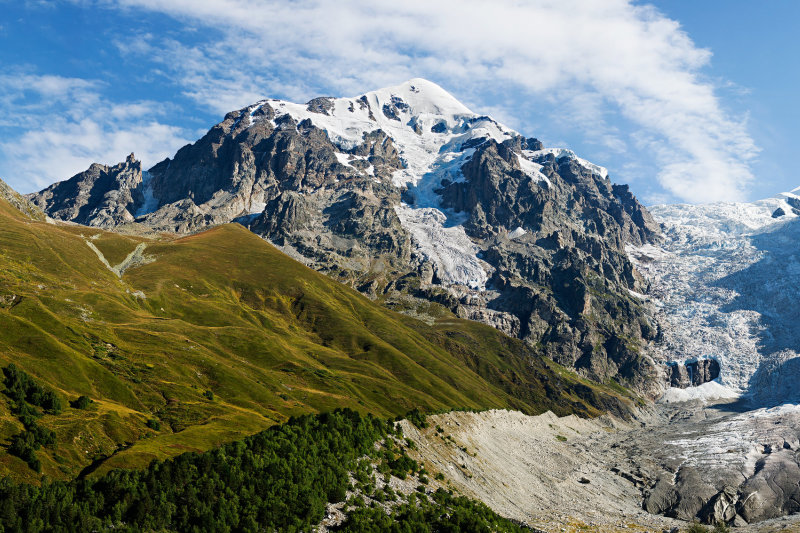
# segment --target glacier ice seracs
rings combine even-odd
[[[800,299],[800,247],[800,219],[800,188],[790,192],[752,203],[717,203],[701,205],[658,205],[649,209],[663,226],[665,239],[661,246],[628,247],[628,253],[638,268],[653,282],[649,297],[661,318],[664,339],[655,349],[661,361],[680,361],[694,357],[713,357],[719,361],[722,370],[718,379],[695,390],[669,390],[665,399],[671,401],[698,398],[726,398],[742,396],[763,405],[800,399],[800,308],[797,304]]]

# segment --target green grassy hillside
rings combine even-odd
[[[605,408],[623,409],[631,400],[613,389],[582,381],[538,356],[532,349],[485,326],[449,318],[432,327],[384,308],[352,290],[292,260],[239,225],[224,225],[190,237],[150,239],[120,235],[82,226],[56,225],[29,218],[0,198],[0,365],[15,364],[64,400],[61,414],[44,414],[37,424],[56,432],[57,446],[38,450],[42,474],[62,480],[119,467],[136,467],[189,450],[203,450],[256,432],[294,415],[348,407],[380,416],[395,416],[417,407],[426,410],[507,407],[535,413],[550,409],[560,413],[597,414]],[[0,444],[7,446],[24,429],[7,396],[0,397]],[[19,480],[36,481],[41,476],[12,454],[0,453],[0,476],[10,473]],[[94,401],[84,409],[69,407],[82,394]]]

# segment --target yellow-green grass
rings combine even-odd
[[[56,431],[58,447],[39,451],[43,475],[64,479],[117,467],[135,467],[188,450],[202,450],[251,434],[293,415],[349,407],[381,416],[396,416],[416,407],[429,411],[453,408],[515,408],[531,413],[552,409],[560,413],[598,414],[597,403],[577,396],[572,388],[578,379],[567,373],[556,373],[526,345],[479,324],[453,319],[431,326],[386,309],[350,289],[294,261],[239,225],[226,225],[184,238],[150,240],[79,226],[50,224],[29,219],[0,199],[0,364],[14,363],[69,402],[84,394],[95,400],[88,410],[66,409],[60,415],[45,415],[39,423]],[[121,278],[106,267],[87,243],[87,239],[116,266],[142,241],[152,262],[128,269]],[[33,482],[39,478],[22,460],[1,453],[0,472]],[[22,429],[3,397],[0,401],[0,444],[8,445],[10,437]],[[606,401],[625,401],[624,395],[607,387],[595,389]],[[161,430],[155,431],[145,425],[148,419],[160,420]]]

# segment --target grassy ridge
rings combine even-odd
[[[0,364],[14,363],[69,402],[84,394],[95,401],[86,409],[65,408],[59,415],[44,415],[38,423],[57,432],[57,447],[39,452],[43,474],[60,480],[91,472],[97,474],[114,467],[137,467],[187,451],[200,451],[254,433],[294,415],[348,407],[382,416],[396,416],[416,407],[425,409],[510,407],[533,413],[548,409],[593,415],[605,404],[618,405],[627,401],[612,389],[582,384],[571,374],[555,372],[527,346],[480,324],[450,319],[432,327],[390,311],[287,257],[239,225],[227,225],[185,238],[143,239],[80,226],[54,225],[31,219],[0,199]],[[121,278],[105,266],[87,242],[96,247],[113,267],[144,241],[146,263],[127,270]],[[0,400],[0,443],[7,445],[23,429],[7,403]],[[0,475],[9,473],[20,480],[36,481],[40,477],[21,460],[4,453],[0,455]],[[158,421],[159,431],[147,426],[148,419]]]

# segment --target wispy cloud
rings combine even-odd
[[[162,70],[189,96],[219,112],[242,106],[263,95],[304,99],[321,93],[354,94],[417,76],[428,77],[462,96],[479,109],[497,105],[498,94],[516,99],[500,107],[516,109],[524,121],[526,100],[552,105],[552,112],[573,115],[579,126],[594,131],[607,150],[618,153],[632,147],[651,152],[659,165],[658,180],[668,193],[688,201],[742,199],[752,176],[749,165],[758,152],[741,117],[731,116],[722,108],[715,84],[701,75],[712,53],[696,46],[679,25],[653,8],[622,0],[540,0],[535,2],[463,0],[410,0],[390,3],[361,0],[298,0],[291,2],[263,0],[103,0],[104,5],[163,13],[196,26],[214,29],[219,38],[187,43],[146,34],[119,49],[131,54],[143,54],[159,62]],[[620,117],[637,127],[632,136],[610,127],[609,114]]]
[[[0,176],[22,192],[29,192],[70,176],[87,168],[92,162],[117,163],[132,151],[148,166],[174,153],[176,149],[187,142],[183,129],[162,123],[159,119],[167,112],[164,104],[148,101],[115,103],[102,96],[102,83],[98,81],[21,72],[0,75],[0,128],[17,133],[4,135],[5,140],[0,143]]]

